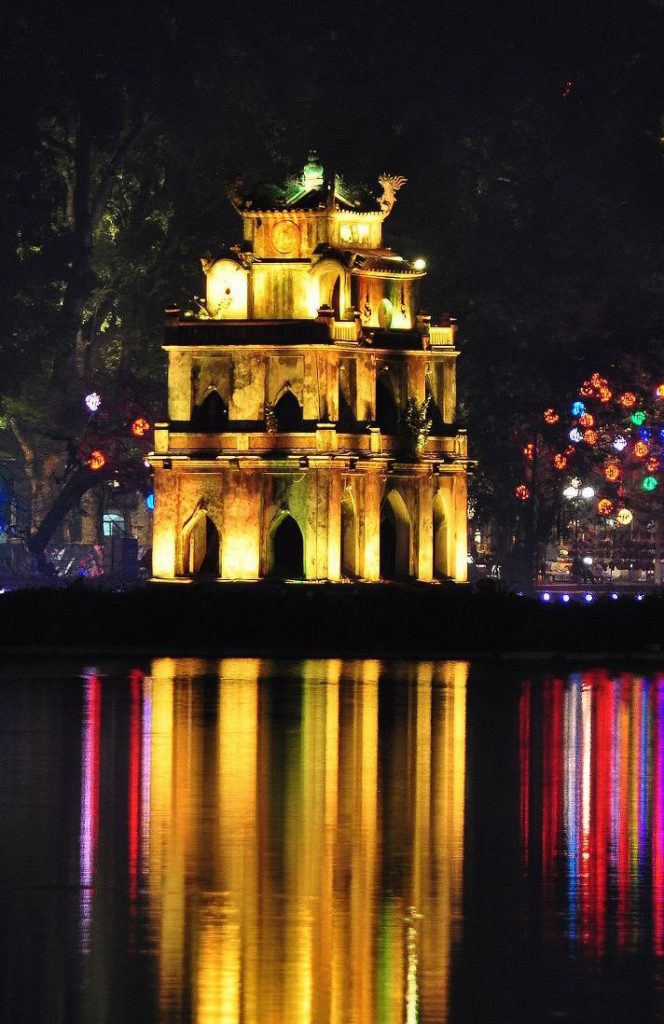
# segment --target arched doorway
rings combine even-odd
[[[185,528],[183,537],[184,571],[186,575],[220,577],[219,555],[220,549],[219,533],[214,523],[204,510],[198,510],[194,515]]]
[[[393,435],[398,432],[399,417],[392,384],[388,370],[383,370],[378,374],[376,382],[376,424],[381,430],[383,434]]]
[[[357,522],[354,503],[352,495],[348,494],[342,501],[341,506],[341,573],[343,577],[353,578],[359,576],[358,563]]]
[[[194,408],[191,423],[195,430],[205,433],[217,433],[226,429],[228,418],[228,407],[216,389],[212,389],[208,393],[203,402]]]
[[[380,574],[383,579],[407,578],[411,575],[410,563],[411,529],[410,519],[404,500],[397,491],[393,490],[386,496],[381,510],[380,531]]]
[[[268,567],[269,574],[280,579],[304,579],[304,543],[302,534],[296,520],[288,513],[283,513],[274,524],[269,538]]]
[[[303,418],[303,414],[301,406],[292,391],[288,389],[282,395],[274,406],[274,413],[277,420],[278,430],[282,432],[296,432],[302,430]]]
[[[444,501],[442,493],[438,490],[433,503],[433,574],[435,578],[447,578],[447,560],[448,532]]]

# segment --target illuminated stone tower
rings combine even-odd
[[[243,241],[219,257],[202,259],[207,284],[206,305],[193,316],[167,309],[165,348],[168,354],[168,422],[156,424],[152,462],[155,478],[153,574],[161,579],[207,576],[224,580],[257,580],[268,577],[319,580],[466,579],[467,438],[456,426],[456,323],[449,319],[435,326],[417,310],[417,288],[425,272],[423,260],[409,261],[382,245],[382,225],[406,179],[383,175],[376,193],[326,174],[313,152],[301,175],[281,186],[231,187],[228,194],[243,223]]]

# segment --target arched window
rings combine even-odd
[[[447,526],[444,501],[442,494],[439,490],[434,498],[433,509],[433,573],[435,578],[447,578],[447,549],[448,545]]]
[[[377,313],[379,326],[384,330],[388,330],[391,326],[393,315],[393,306],[389,299],[385,298],[379,302]]]
[[[287,389],[282,395],[274,406],[274,412],[277,422],[278,430],[282,432],[296,432],[302,430],[303,418],[302,409],[297,399],[291,390]]]
[[[220,577],[219,555],[220,547],[219,533],[214,523],[204,510],[198,510],[185,527],[183,537],[184,571],[186,575]]]
[[[302,533],[295,519],[289,513],[283,513],[274,523],[268,539],[268,574],[281,579],[304,579],[304,545]]]
[[[432,422],[431,432],[435,437],[445,433],[445,426],[442,414],[434,398],[430,379],[427,375],[426,382],[426,396],[429,400],[427,408],[427,416]]]
[[[383,370],[378,375],[376,381],[376,423],[380,428],[383,434],[389,434],[393,435],[398,432],[399,416],[391,379],[387,370]]]
[[[385,579],[405,578],[411,575],[410,563],[411,529],[410,519],[404,500],[397,491],[391,490],[385,499],[381,510],[380,533],[380,576]]]
[[[125,522],[124,517],[121,513],[115,512],[108,512],[103,514],[102,523],[103,537],[120,536],[125,536]]]
[[[225,431],[228,419],[228,407],[216,389],[212,389],[208,393],[203,402],[194,408],[192,416],[192,427],[197,431],[205,433],[216,433]]]
[[[354,503],[350,494],[341,502],[341,576],[352,578],[358,576],[358,563],[357,522]]]

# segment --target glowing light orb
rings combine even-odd
[[[634,444],[633,453],[635,458],[639,459],[644,458],[648,454],[649,450],[649,446],[643,441],[639,440]]]
[[[519,484],[515,489],[515,495],[518,500],[526,502],[530,497],[530,491],[528,487],[524,484]]]
[[[597,511],[601,516],[608,517],[612,514],[613,510],[613,503],[610,499],[606,498],[601,498],[597,505]]]
[[[586,485],[581,490],[581,495],[584,499],[588,500],[594,497],[595,491],[592,486]]]
[[[590,604],[593,600],[593,595],[587,592],[584,596],[584,601]]]
[[[96,412],[100,408],[101,402],[101,396],[97,392],[93,392],[87,395],[86,394],[84,401],[86,406],[90,412]]]
[[[664,384],[659,384],[655,390],[655,396],[660,399],[664,398]]]
[[[579,494],[579,489],[573,485],[569,485],[563,489],[563,496],[569,499],[577,498]]]
[[[605,404],[609,402],[613,396],[613,392],[607,387],[601,387],[599,390],[598,395],[600,402]]]
[[[588,381],[584,381],[579,389],[579,393],[581,396],[586,398],[594,396],[594,388],[592,384]]]
[[[596,372],[591,375],[590,381],[593,386],[598,389],[602,388],[606,388],[608,385],[608,380],[602,377],[599,373]]]
[[[541,597],[544,602],[549,602],[551,597],[550,593],[546,592],[542,593]]]
[[[642,483],[642,488],[648,492],[652,492],[658,485],[657,479],[653,476],[647,476]]]
[[[548,408],[550,409],[545,410],[543,414],[544,419],[547,424],[552,425],[559,421],[559,414],[552,408]]]
[[[597,445],[599,438],[597,431],[590,429],[584,431],[583,438],[584,442],[591,446]]]
[[[150,428],[149,422],[143,417],[138,417],[132,422],[131,427],[132,434],[137,437],[142,437],[147,434]]]
[[[620,469],[616,464],[610,464],[605,467],[604,473],[606,480],[612,483],[617,482],[620,478]]]
[[[90,453],[86,461],[89,468],[94,471],[102,470],[107,461],[104,452],[98,449],[93,449]]]
[[[659,468],[659,460],[656,456],[652,456],[647,459],[645,465],[647,470],[651,473],[655,473]]]
[[[416,258],[413,262],[413,269],[417,271],[423,271],[426,267],[426,262],[422,257]]]
[[[583,439],[583,435],[581,431],[577,428],[573,428],[569,433],[569,437],[572,442],[577,443],[581,442]]]
[[[595,422],[594,416],[589,413],[584,413],[579,419],[579,425],[584,428],[589,428],[594,426]]]
[[[553,457],[553,465],[555,469],[560,471],[564,470],[567,466],[568,460],[567,456],[563,453],[556,453]]]
[[[581,416],[585,413],[586,409],[585,402],[577,401],[572,404],[571,408],[571,412],[573,416]]]
[[[647,443],[650,443],[652,439],[652,430],[645,428],[640,428],[638,431],[638,435],[641,440]]]
[[[636,395],[628,390],[619,396],[618,401],[624,408],[632,408],[636,403]]]
[[[645,422],[646,416],[645,412],[642,410],[638,410],[631,415],[630,419],[633,424],[637,426],[641,426]]]
[[[561,598],[561,599],[563,603],[568,603],[570,600],[570,595],[568,594],[563,594]]]
[[[626,448],[628,442],[626,438],[621,435],[617,435],[612,442],[612,446],[616,451],[621,452]]]
[[[564,454],[569,457],[575,454],[576,452],[576,448],[572,445],[568,445],[565,449]]]

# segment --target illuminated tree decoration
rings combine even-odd
[[[660,399],[664,399],[664,383],[659,385],[658,385],[656,389],[655,390],[655,396]]]
[[[612,463],[606,466],[604,472],[605,477],[607,481],[613,483],[617,482],[620,478],[621,473],[620,469],[617,465]]]
[[[651,473],[656,472],[659,468],[659,460],[656,456],[652,456],[647,459],[645,465],[647,470]]]
[[[557,423],[560,419],[559,415],[553,408],[549,408],[543,412],[543,418],[548,425],[553,425]]]
[[[630,419],[633,424],[637,426],[641,426],[645,422],[646,416],[645,412],[642,410],[638,410],[631,415]]]
[[[636,395],[632,392],[628,391],[619,396],[618,401],[624,408],[632,408],[636,403]]]
[[[527,459],[532,460],[534,459],[535,451],[535,446],[533,442],[528,442],[525,446],[523,450],[523,454]]]
[[[583,435],[578,428],[573,428],[569,433],[569,437],[572,442],[577,443],[581,442],[583,439]]]
[[[598,444],[599,438],[598,432],[591,429],[589,429],[584,432],[583,437],[584,442],[590,446],[594,446]]]
[[[555,469],[561,471],[565,469],[568,464],[568,460],[567,456],[563,453],[556,453],[553,457],[553,465]]]
[[[607,498],[603,498],[599,500],[597,506],[597,510],[600,515],[607,517],[611,515],[614,507],[613,502]]]
[[[595,391],[593,385],[588,381],[584,381],[584,382],[579,389],[579,393],[582,397],[587,398],[593,397]]]
[[[595,419],[593,415],[589,413],[584,413],[579,419],[579,425],[584,428],[588,428],[593,427],[595,423]]]
[[[104,452],[98,449],[93,449],[90,453],[86,461],[89,468],[94,471],[101,470],[106,464],[107,460]]]
[[[612,443],[612,447],[618,452],[622,452],[627,446],[627,439],[623,435],[619,435],[615,437]]]
[[[138,417],[132,422],[131,427],[132,434],[137,437],[142,437],[147,434],[150,428],[149,422],[143,417]]]
[[[101,404],[101,396],[96,392],[92,392],[85,396],[84,402],[89,411],[93,413],[99,409]]]
[[[590,382],[594,388],[599,389],[608,387],[608,380],[600,375],[600,374],[596,372],[591,375]]]
[[[530,491],[528,487],[524,484],[519,484],[515,489],[515,495],[518,500],[525,502],[530,498]]]
[[[657,479],[653,476],[648,476],[643,480],[642,485],[643,489],[649,492],[653,491],[658,485]]]
[[[586,407],[584,403],[580,401],[575,401],[571,407],[571,412],[573,416],[579,417],[583,415],[586,411]]]
[[[649,451],[648,445],[643,441],[639,440],[634,444],[633,451],[634,457],[638,459],[645,458]]]
[[[600,402],[606,404],[610,401],[613,396],[613,392],[607,387],[601,387],[599,390],[598,395]]]
[[[616,518],[618,523],[622,526],[626,526],[630,524],[633,520],[633,514],[630,509],[626,508],[621,508],[617,513]]]

